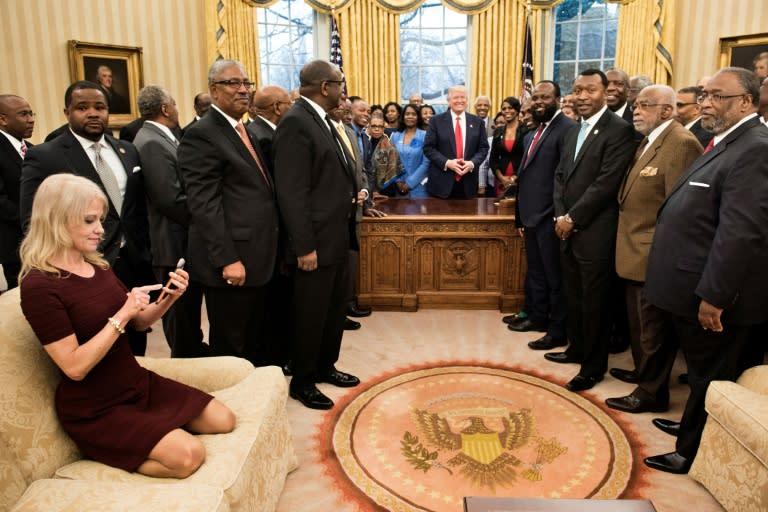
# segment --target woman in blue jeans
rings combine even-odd
[[[412,103],[404,108],[400,123],[400,129],[391,135],[391,141],[396,147],[401,160],[405,168],[405,175],[395,183],[395,189],[400,196],[417,197],[428,197],[425,185],[429,161],[424,154],[423,149],[426,132],[420,128],[422,121],[420,108]]]

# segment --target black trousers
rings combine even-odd
[[[524,233],[525,248],[528,267],[526,281],[530,288],[526,289],[526,297],[530,296],[530,303],[526,299],[528,316],[535,322],[548,324],[547,334],[557,340],[566,339],[566,308],[565,299],[562,288],[562,280],[560,260],[560,242],[555,233],[553,224],[544,222],[541,226],[532,228],[525,228]]]
[[[121,249],[120,254],[112,265],[113,272],[129,290],[135,287],[155,284],[155,278],[150,262],[146,261],[138,261],[130,255],[129,251]],[[129,327],[125,330],[129,338],[129,342],[133,355],[142,356],[146,353],[147,339],[147,331],[136,331]]]
[[[705,398],[709,383],[714,380],[724,380],[735,381],[747,367],[744,356],[749,350],[749,346],[757,342],[756,337],[763,334],[763,329],[758,326],[740,326],[728,324],[723,320],[724,330],[720,333],[702,329],[698,321],[669,314],[688,366],[688,380],[691,390],[682,416],[680,430],[676,443],[676,452],[687,458],[692,458],[696,455],[706,421]]]
[[[4,276],[7,284],[7,289],[9,290],[18,286],[18,275],[20,271],[21,267],[21,262],[3,262],[2,264]]]
[[[284,367],[289,363],[291,352],[289,340],[292,321],[291,311],[293,288],[293,275],[278,262],[277,267],[267,287],[265,307],[266,311],[265,320],[265,348],[268,364]]]
[[[173,358],[186,358],[203,357],[209,355],[209,347],[203,341],[203,332],[201,328],[201,312],[203,300],[203,288],[201,284],[190,280],[187,289],[171,307],[162,318],[163,330]],[[168,279],[168,273],[176,269],[173,267],[154,267],[155,276],[158,282],[164,285]]]
[[[264,328],[266,285],[258,287],[240,287],[236,286],[218,287],[204,286],[205,302],[209,320],[209,342],[212,355],[218,356],[225,355],[245,358],[257,366],[267,365]]]
[[[334,265],[318,267],[316,271],[308,272],[297,269],[294,275],[294,290],[292,308],[292,344],[293,377],[290,388],[295,389],[316,382],[319,373],[331,370],[339,356],[348,299],[348,259],[344,257],[344,261]]]
[[[562,273],[567,305],[567,328],[570,344],[566,350],[567,354],[581,362],[580,375],[587,377],[600,377],[606,373],[608,358],[608,345],[612,320],[612,304],[615,274],[613,259],[586,260],[575,257],[569,246],[561,252]]]

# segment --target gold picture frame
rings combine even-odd
[[[758,34],[754,34],[720,38],[720,68],[731,66],[742,67],[753,70],[752,62],[755,56],[762,52],[768,52],[768,33],[762,33]]]
[[[69,40],[70,73],[72,81],[89,80],[101,85],[110,104],[109,129],[115,129],[124,126],[139,116],[136,100],[139,91],[143,86],[142,48]]]

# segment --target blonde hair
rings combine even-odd
[[[94,200],[102,202],[102,219],[107,215],[107,198],[98,185],[89,179],[71,174],[54,174],[45,179],[38,188],[34,198],[28,232],[21,244],[20,251],[21,267],[19,282],[32,270],[36,269],[57,275],[62,273],[49,262],[64,251],[74,246],[68,228],[84,222],[85,212]],[[106,269],[109,265],[99,252],[84,254],[85,260],[99,267]]]

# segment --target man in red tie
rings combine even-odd
[[[524,139],[525,152],[522,165],[518,173],[516,225],[523,232],[528,266],[527,275],[530,285],[527,290],[526,302],[530,304],[527,318],[510,323],[509,329],[520,332],[546,329],[546,335],[528,344],[533,350],[549,350],[567,344],[565,328],[565,306],[560,268],[560,242],[554,231],[554,206],[553,201],[554,173],[560,160],[565,137],[571,127],[577,125],[574,121],[562,114],[558,108],[561,93],[558,83],[546,80],[538,83],[532,91],[532,117],[538,124],[536,131],[529,132]]]
[[[482,119],[466,112],[467,100],[467,89],[459,85],[449,88],[447,100],[449,107],[448,111],[435,117],[430,121],[424,143],[424,152],[430,161],[428,175],[427,190],[431,195],[442,198],[475,198],[478,187],[478,175],[477,171],[487,154],[489,147],[484,123]]]
[[[0,165],[0,235],[0,258],[8,289],[15,288],[20,267],[18,248],[22,238],[22,232],[19,211],[20,178],[23,159],[30,144],[23,140],[31,137],[34,128],[35,116],[29,104],[25,99],[15,95],[3,94],[0,98]]]

